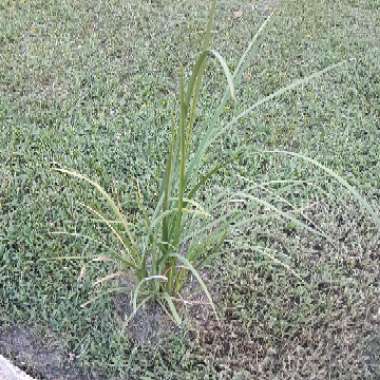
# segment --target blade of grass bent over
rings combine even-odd
[[[247,48],[244,52],[240,59],[238,64],[233,74],[231,79],[226,75],[227,79],[227,83],[223,98],[212,119],[210,127],[208,128],[208,132],[213,132],[216,128],[216,124],[218,121],[220,115],[223,111],[225,105],[231,96],[232,98],[235,93],[235,88],[237,88],[239,84],[245,62],[249,54],[258,38],[263,31],[271,18],[271,14],[264,22],[251,40]],[[194,165],[190,164],[190,173],[194,171]],[[197,169],[199,166],[199,162],[196,166]],[[202,156],[197,159],[201,160]],[[224,73],[227,73],[226,69]],[[209,138],[210,133],[208,133]]]
[[[324,74],[346,63],[345,61],[329,66],[304,78],[296,80],[290,84],[281,88],[270,95],[264,97],[256,102],[250,107],[233,118],[232,120],[222,127],[214,126],[209,127],[202,139],[192,161],[189,166],[189,175],[193,172],[198,170],[202,159],[204,156],[209,146],[224,133],[230,129],[242,119],[252,113],[255,109],[264,104],[269,102],[282,95],[310,82],[314,79],[321,77]]]
[[[251,195],[241,192],[239,192],[235,195],[244,199],[250,200],[267,208],[275,212],[279,216],[292,222],[298,226],[324,238],[333,244],[333,240],[328,236],[318,230],[312,228],[295,217],[290,214],[279,209],[268,202]]]
[[[121,244],[123,247],[126,253],[128,253],[130,257],[134,263],[134,265],[133,266],[130,262],[129,266],[134,267],[136,265],[136,261],[137,257],[134,257],[130,250],[128,245],[127,243],[115,228],[109,222],[103,215],[96,210],[87,205],[83,204],[81,204],[85,207],[91,212],[93,213],[103,221],[114,235]],[[124,264],[129,263],[129,261],[123,258],[122,260]]]
[[[104,198],[107,202],[110,207],[122,224],[128,237],[129,241],[129,249],[136,251],[136,246],[134,240],[131,233],[129,229],[128,223],[125,218],[125,216],[121,213],[119,209],[113,200],[105,190],[96,182],[92,180],[86,176],[74,171],[59,168],[55,168],[54,170],[82,180],[92,185]]]
[[[247,246],[243,245],[235,248],[239,250],[244,249],[256,252],[271,259],[271,260],[284,268],[295,277],[301,281],[304,285],[307,285],[304,279],[293,269],[288,265],[269,253],[267,253],[268,248],[263,248],[259,246]]]
[[[272,150],[274,151],[267,150],[262,153],[273,153],[289,155],[294,157],[299,158],[314,165],[321,169],[333,178],[350,192],[351,194],[366,211],[370,214],[378,228],[380,228],[380,217],[374,210],[364,197],[360,195],[358,191],[343,178],[337,174],[332,170],[313,159],[298,153],[286,151],[282,151]]]
[[[109,246],[104,242],[93,238],[90,236],[83,234],[77,233],[73,233],[62,231],[54,231],[50,233],[56,235],[63,235],[86,239],[88,241],[92,243],[94,243],[104,247],[110,254],[110,258],[112,258],[119,261],[122,261],[126,259],[121,256],[120,256],[119,252]],[[132,268],[132,264],[128,262],[125,262],[125,264],[130,265]]]
[[[303,85],[308,83],[312,80],[318,78],[324,74],[346,63],[346,61],[343,61],[336,64],[333,64],[304,78],[296,80],[290,84],[281,88],[270,95],[266,96],[258,101],[235,117],[229,122],[225,128],[227,129],[237,123],[241,119],[247,116],[260,106],[278,97]]]
[[[219,62],[224,72],[227,82],[227,87],[229,90],[231,98],[235,101],[236,101],[235,88],[233,78],[227,64],[225,60],[218,51],[214,50],[210,50],[210,54],[211,52],[216,58]]]

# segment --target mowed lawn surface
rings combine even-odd
[[[203,299],[195,289],[185,297],[194,302],[181,310],[188,320],[182,328],[167,327],[167,322],[155,326],[163,331],[151,342],[127,327],[124,331],[119,317],[125,312],[112,295],[103,297],[85,308],[80,306],[98,293],[92,283],[112,269],[108,263],[90,262],[93,257],[104,254],[101,244],[55,233],[64,231],[88,235],[117,248],[109,233],[80,204],[102,207],[101,201],[92,189],[51,170],[57,166],[75,169],[99,181],[117,200],[131,221],[138,220],[138,199],[141,193],[147,211],[153,207],[163,169],[169,129],[176,115],[177,74],[180,63],[187,65],[195,58],[207,11],[204,1],[82,0],[3,0],[0,4],[0,352],[15,361],[35,377],[50,379],[380,379],[380,245],[373,221],[337,183],[303,161],[278,154],[255,154],[264,150],[289,150],[317,159],[356,186],[378,212],[380,203],[380,7],[379,0],[219,1],[215,45],[233,70],[250,39],[273,8],[275,12],[250,60],[238,93],[238,102],[226,110],[226,118],[292,81],[345,59],[346,64],[258,109],[214,145],[208,154],[209,160],[228,162],[202,197],[205,205],[223,189],[231,192],[246,186],[287,212],[290,202],[303,211],[303,219],[311,227],[322,230],[327,239],[276,218],[263,207],[246,211],[258,216],[244,232],[246,249],[234,250],[234,226],[221,251],[201,272],[215,301],[221,320],[219,324],[207,307],[196,302]],[[200,133],[224,86],[224,77],[217,65],[211,64],[195,134]],[[267,248],[265,255],[250,250],[256,244]],[[81,260],[61,259],[81,255]]]

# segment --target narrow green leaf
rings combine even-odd
[[[58,168],[52,169],[54,170],[68,175],[77,178],[86,182],[93,186],[103,197],[105,199],[117,218],[122,224],[124,228],[129,240],[128,244],[131,249],[137,249],[133,238],[129,228],[129,224],[124,215],[120,211],[118,207],[113,200],[105,190],[96,182],[92,180],[86,176],[74,171]]]
[[[89,211],[93,213],[103,221],[114,235],[121,244],[126,252],[132,260],[133,262],[133,266],[136,266],[136,255],[133,255],[128,244],[128,243],[120,234],[108,221],[101,213],[87,205],[83,204],[80,204],[85,207],[89,210]],[[128,259],[127,262],[129,262]]]
[[[336,64],[333,64],[304,78],[298,79],[290,84],[279,89],[270,95],[262,98],[252,105],[247,109],[236,116],[223,128],[227,130],[234,125],[243,118],[247,116],[252,113],[255,109],[264,104],[269,102],[282,95],[310,82],[315,79],[320,77],[326,73],[336,68],[341,66],[347,62],[343,61]]]
[[[182,321],[171,298],[168,293],[164,292],[163,295],[164,300],[167,302],[170,312],[176,324],[179,325],[183,322]]]
[[[329,66],[304,78],[296,80],[290,84],[281,88],[273,93],[260,99],[247,109],[235,117],[225,125],[220,127],[220,126],[211,125],[207,130],[200,140],[200,143],[192,161],[189,166],[189,175],[194,172],[200,169],[199,168],[203,158],[210,145],[222,135],[227,132],[242,119],[250,114],[260,106],[273,100],[280,96],[312,81],[320,77],[326,73],[346,63],[345,61]]]
[[[235,70],[233,74],[233,82],[236,89],[239,86],[244,68],[246,65],[248,56],[251,52],[258,38],[261,34],[271,19],[271,14],[263,23],[253,37],[250,42],[247,48],[242,55]],[[231,94],[228,85],[227,85],[221,102],[216,112],[216,116],[218,116],[222,113],[225,106],[228,101]]]
[[[162,194],[157,207],[155,211],[154,216],[159,214],[160,210],[159,206],[162,198],[162,211],[165,212],[169,209],[169,201],[172,189],[173,166],[175,143],[177,138],[176,135],[176,131],[174,127],[172,129],[172,138],[169,149],[166,166],[163,183]],[[169,223],[168,219],[164,218],[162,226],[162,241],[168,242],[169,236]]]
[[[93,243],[96,244],[103,246],[110,254],[110,256],[114,259],[118,261],[123,261],[124,265],[132,266],[131,262],[125,261],[124,260],[126,259],[121,256],[119,252],[114,249],[110,247],[102,241],[93,238],[87,235],[78,233],[71,233],[63,231],[56,231],[50,233],[56,235],[61,235],[72,236],[77,238],[81,238]]]
[[[204,175],[202,175],[200,179],[193,187],[189,192],[188,197],[189,199],[193,198],[198,191],[199,190],[204,186],[209,179],[223,167],[223,164],[217,164]]]
[[[211,0],[208,15],[208,20],[206,29],[202,42],[203,46],[202,44],[203,49],[201,50],[209,50],[211,45],[212,37],[212,30],[214,23],[216,11],[216,0]]]
[[[215,50],[210,50],[210,53],[215,56],[215,57],[219,62],[222,68],[226,78],[231,97],[235,102],[236,100],[235,89],[234,85],[233,78],[225,60],[221,55],[220,53]]]

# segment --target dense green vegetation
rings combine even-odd
[[[0,330],[0,342],[15,325],[43,337],[44,345],[60,353],[63,367],[83,368],[83,379],[89,371],[105,378],[225,379],[306,378],[362,379],[379,376],[378,258],[379,246],[375,224],[344,189],[321,171],[294,157],[259,153],[264,150],[284,150],[300,152],[327,165],[358,188],[375,209],[379,210],[380,150],[379,7],[373,0],[256,2],[220,1],[213,46],[224,55],[231,70],[272,7],[276,12],[258,41],[235,102],[228,105],[236,115],[260,98],[293,81],[346,59],[348,64],[261,107],[217,141],[207,153],[207,162],[227,162],[200,197],[206,207],[220,194],[251,187],[254,194],[288,212],[290,202],[299,210],[293,212],[311,227],[327,235],[327,239],[278,218],[263,206],[249,206],[246,210],[254,222],[246,227],[233,226],[217,257],[200,270],[222,319],[218,325],[200,290],[192,289],[185,296],[190,303],[180,309],[187,321],[181,329],[160,320],[162,331],[152,342],[140,338],[138,326],[123,330],[120,320],[120,300],[105,296],[85,307],[80,306],[96,294],[92,283],[115,269],[110,263],[92,262],[80,273],[87,260],[105,253],[101,245],[56,233],[64,231],[89,235],[118,248],[108,230],[81,207],[80,202],[104,209],[104,202],[92,188],[51,170],[56,166],[71,168],[98,181],[116,200],[131,221],[138,221],[141,202],[148,211],[154,208],[164,168],[172,123],[177,111],[178,67],[194,62],[208,8],[200,1],[89,1],[4,1],[0,5]],[[225,75],[210,62],[194,132],[201,131],[225,88]],[[84,260],[65,260],[61,257],[82,255]],[[32,360],[24,365],[33,373]],[[258,252],[251,249],[259,245],[265,250]],[[34,373],[45,375],[42,367]]]

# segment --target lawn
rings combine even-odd
[[[133,0],[1,0],[0,5],[0,352],[39,379],[347,379],[380,379],[380,234],[371,218],[341,185],[317,168],[296,157],[262,151],[281,150],[301,153],[334,170],[356,188],[379,214],[380,194],[380,9],[379,0],[291,0],[219,0],[214,44],[232,70],[255,32],[270,13],[274,12],[249,61],[233,110],[237,113],[279,88],[339,61],[345,64],[257,109],[211,147],[206,158],[227,163],[201,195],[206,205],[222,192],[251,187],[254,194],[288,212],[290,203],[303,212],[299,214],[310,230],[280,219],[261,206],[246,208],[253,222],[242,230],[233,225],[218,253],[200,270],[221,317],[218,323],[195,282],[185,288],[182,310],[186,322],[178,328],[152,306],[127,327],[122,324],[126,308],[123,296],[105,296],[85,307],[80,306],[97,294],[92,283],[112,270],[109,263],[93,262],[82,269],[88,259],[104,253],[101,245],[76,237],[56,233],[64,231],[92,236],[117,249],[117,242],[80,204],[101,205],[101,199],[91,187],[51,170],[57,166],[74,169],[98,181],[116,200],[131,221],[138,220],[138,202],[151,211],[160,185],[172,120],[176,117],[179,65],[188,66],[195,58],[208,10],[203,0]],[[201,131],[223,90],[225,82],[221,69],[210,63],[195,131]],[[81,260],[64,259],[71,256],[83,256]],[[259,244],[265,252],[251,250]],[[309,230],[321,231],[325,238]]]

